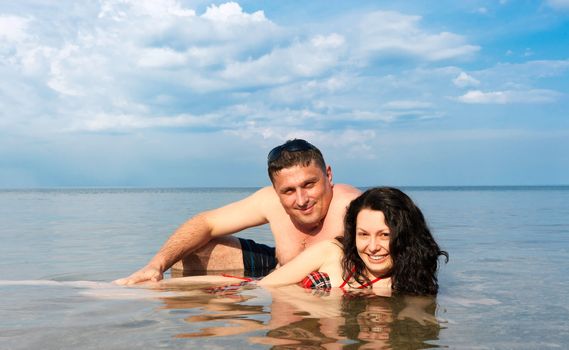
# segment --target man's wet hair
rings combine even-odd
[[[285,142],[285,143],[274,148],[270,151],[267,158],[268,164],[268,174],[271,182],[274,182],[274,177],[280,170],[296,166],[308,166],[313,162],[317,167],[321,168],[324,173],[326,172],[326,165],[323,156],[319,149],[310,143],[302,139],[293,139]]]

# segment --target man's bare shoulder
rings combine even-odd
[[[273,187],[271,186],[265,186],[255,192],[252,196],[257,198],[260,200],[277,200],[278,202],[278,197]]]
[[[258,207],[265,211],[271,212],[271,211],[280,209],[281,208],[280,204],[279,199],[273,187],[271,186],[267,186],[258,190],[249,197],[251,200],[255,202]]]
[[[343,202],[349,202],[359,196],[362,192],[358,189],[350,185],[344,184],[335,184],[334,187],[334,195],[333,199],[336,200]]]

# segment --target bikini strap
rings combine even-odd
[[[251,278],[235,276],[227,274],[223,274],[222,272],[221,276],[225,277],[234,278],[242,280],[249,282],[251,282],[254,280]]]
[[[359,286],[358,289],[362,289],[371,285],[372,285],[382,279],[382,277],[379,277],[375,279],[374,280]],[[345,279],[339,288],[343,288],[347,284],[347,280],[351,279],[352,278],[355,271],[355,268],[353,268],[346,281]]]
[[[371,285],[372,285],[383,278],[379,277],[375,279],[374,280],[369,282],[370,283],[365,283],[359,287],[358,288],[358,289],[362,289]]]
[[[351,273],[349,275],[346,281],[345,279],[342,284],[341,284],[339,288],[344,288],[347,283],[348,280],[352,278],[354,272],[354,268]]]

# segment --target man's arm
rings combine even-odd
[[[274,189],[267,187],[256,192],[252,195],[240,201],[232,203],[220,208],[198,214],[180,226],[170,237],[146,266],[127,277],[115,281],[116,284],[129,285],[147,281],[160,281],[163,277],[163,273],[175,263],[186,255],[203,246],[213,238],[237,232],[247,228],[267,223],[265,211],[268,202],[274,194]]]

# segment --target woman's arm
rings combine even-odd
[[[249,278],[235,276],[217,275],[199,275],[195,276],[178,277],[160,280],[158,283],[148,283],[149,287],[155,285],[166,287],[171,287],[189,285],[196,285],[201,283],[206,284],[223,284],[240,282],[245,281],[249,281]]]
[[[259,285],[270,286],[289,285],[299,283],[311,272],[318,271],[330,256],[336,256],[333,254],[333,249],[338,249],[337,244],[331,240],[320,242],[306,249],[291,261],[277,269],[259,281]]]

